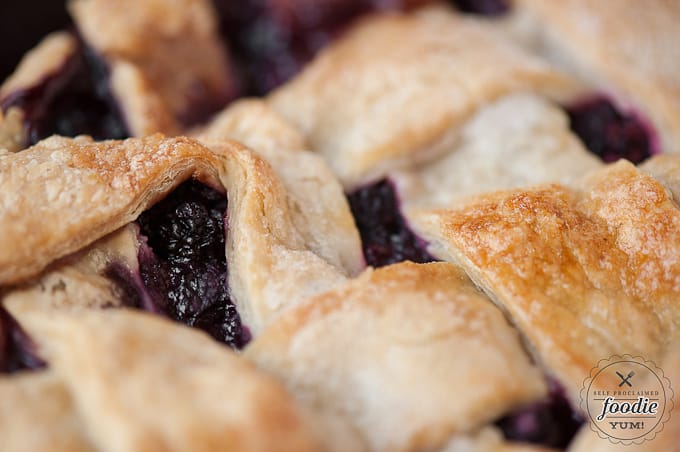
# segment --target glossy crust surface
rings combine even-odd
[[[677,340],[680,323],[680,310],[676,302],[680,279],[680,212],[669,194],[660,183],[623,160],[586,176],[579,191],[555,185],[481,195],[458,209],[421,212],[415,226],[433,245],[433,252],[440,257],[458,263],[512,319],[527,339],[539,362],[565,386],[574,406],[578,406],[583,377],[604,357],[626,353],[640,354],[651,360],[659,359],[668,345]]]
[[[316,252],[317,245],[308,237],[316,237],[315,228],[326,230],[325,219],[320,215],[304,217],[306,221],[300,220],[286,189],[269,164],[239,144],[224,140],[208,148],[189,138],[168,139],[156,134],[148,138],[94,143],[86,138],[71,139],[52,137],[23,152],[0,157],[0,237],[0,246],[5,251],[0,256],[0,280],[3,285],[18,283],[37,275],[55,260],[67,256],[135,220],[140,214],[188,178],[194,177],[228,194],[229,200],[229,227],[226,246],[231,294],[245,323],[256,333],[264,324],[286,307],[344,281],[345,277],[357,268],[346,269],[342,265],[348,244],[339,239],[336,252],[329,245],[321,250],[338,261],[330,262]],[[356,232],[350,229],[349,236],[356,238]]]
[[[535,91],[553,98],[563,98],[577,89],[572,80],[555,71],[547,64],[509,43],[489,26],[454,14],[442,7],[411,15],[385,14],[364,19],[318,56],[299,76],[273,93],[270,98],[272,105],[305,134],[313,150],[321,153],[347,189],[382,177],[388,170],[429,159],[440,154],[456,140],[458,128],[482,105],[505,94],[518,91]]]
[[[47,139],[24,151],[0,157],[0,248],[4,250],[0,257],[0,284],[12,283],[37,273],[54,260],[74,252],[135,219],[143,211],[184,180],[194,175],[216,183],[221,161],[208,149],[187,138],[166,139],[159,134],[142,139],[95,143],[84,137],[73,139],[54,137]]]
[[[680,3],[673,0],[650,0],[642,5],[635,0],[624,0],[611,2],[595,0],[570,0],[553,2],[540,0],[517,0],[514,5],[524,17],[522,28],[529,29],[531,45],[542,53],[562,66],[575,72],[597,85],[606,92],[613,92],[624,106],[642,111],[646,117],[650,118],[661,139],[661,151],[671,153],[680,152],[680,48],[677,44],[680,40]]]
[[[517,335],[500,312],[476,289],[462,271],[451,264],[441,263],[419,265],[406,262],[365,273],[345,286],[318,296],[283,315],[246,348],[245,354],[262,368],[283,379],[291,391],[320,417],[341,418],[354,425],[373,451],[429,450],[442,447],[452,435],[477,429],[518,406],[541,398],[547,390],[541,372],[530,363]]]

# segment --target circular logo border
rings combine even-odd
[[[606,359],[600,360],[595,367],[592,368],[589,376],[584,380],[582,388],[580,392],[581,405],[581,409],[587,417],[588,422],[590,429],[603,439],[608,439],[611,443],[616,444],[629,445],[634,444],[638,445],[654,439],[659,432],[663,431],[664,425],[669,419],[674,406],[673,398],[674,394],[670,380],[664,375],[663,370],[652,361],[647,360],[641,356],[635,356],[628,354],[621,355],[613,355]],[[661,388],[663,389],[665,402],[663,412],[660,416],[653,429],[637,437],[628,439],[623,439],[614,437],[606,433],[593,421],[589,408],[589,395],[592,383],[597,377],[609,367],[622,362],[629,362],[646,367],[657,379]]]

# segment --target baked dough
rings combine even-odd
[[[561,67],[581,77],[605,93],[612,93],[617,101],[625,108],[643,113],[658,134],[660,151],[670,153],[680,152],[680,47],[680,30],[677,25],[680,21],[680,3],[670,0],[650,0],[642,5],[636,0],[607,1],[589,0],[546,1],[540,0],[515,0],[514,4],[517,35],[531,48]]]
[[[45,270],[49,264],[84,248],[96,240],[132,222],[144,211],[186,179],[193,177],[229,194],[229,230],[226,243],[230,290],[245,324],[255,333],[268,321],[288,306],[340,283],[356,269],[356,262],[345,262],[341,259],[348,251],[330,251],[330,244],[323,249],[338,260],[330,263],[314,251],[314,242],[305,238],[319,236],[314,231],[327,229],[321,216],[307,217],[301,233],[296,226],[304,223],[292,218],[301,214],[293,209],[284,186],[268,164],[253,153],[235,142],[223,141],[209,149],[188,138],[169,139],[156,135],[147,138],[95,143],[86,138],[71,139],[52,137],[25,151],[0,157],[0,203],[2,215],[0,221],[0,281],[2,285],[21,283]],[[341,249],[360,245],[340,240],[334,244]],[[350,223],[351,231],[344,236],[357,238]]]
[[[456,209],[444,209],[417,213],[414,228],[432,242],[431,252],[441,258],[458,263],[512,319],[527,340],[538,361],[564,385],[574,407],[579,405],[579,393],[584,379],[599,360],[626,353],[643,356],[647,359],[658,360],[670,344],[678,339],[680,312],[677,303],[677,294],[680,288],[680,212],[669,194],[659,182],[622,160],[586,176],[579,190],[554,185],[485,194]]]
[[[520,343],[518,336],[503,316],[471,283],[461,270],[447,263],[422,264],[402,263],[367,272],[344,286],[311,299],[280,317],[246,348],[245,355],[264,369],[284,380],[291,391],[320,417],[340,417],[353,424],[373,451],[432,450],[443,446],[453,434],[473,431],[521,405],[539,399],[546,394],[546,384],[540,371],[531,364]]]
[[[573,80],[556,71],[549,65],[508,42],[489,25],[457,15],[443,8],[417,14],[383,14],[362,20],[339,40],[325,50],[299,75],[270,96],[271,105],[305,134],[313,150],[322,154],[348,190],[383,177],[388,171],[431,159],[441,154],[456,142],[460,127],[483,105],[509,93],[521,91],[537,92],[552,99],[565,100],[581,89]]]
[[[459,142],[440,158],[425,164],[394,171],[389,174],[389,179],[396,187],[401,203],[402,213],[409,219],[409,212],[416,208],[438,208],[451,207],[464,202],[465,197],[496,190],[523,187],[536,184],[555,182],[567,185],[578,185],[583,175],[602,166],[602,161],[586,150],[576,136],[571,133],[566,115],[561,109],[535,94],[522,93],[509,95],[485,106],[462,128]]]
[[[114,96],[121,104],[133,137],[156,132],[173,133],[174,122],[190,122],[195,114],[193,110],[207,104],[211,108],[219,107],[228,100],[234,88],[234,81],[229,66],[227,52],[218,37],[217,22],[211,3],[207,0],[122,0],[113,2],[106,0],[70,0],[69,9],[80,32],[86,42],[108,63]],[[171,114],[160,119],[154,116],[164,113],[164,109]]]
[[[13,303],[7,306],[37,342],[52,370],[43,375],[11,377],[1,382],[18,386],[33,383],[32,389],[48,396],[47,400],[35,400],[35,395],[29,392],[10,391],[17,404],[12,406],[20,420],[25,409],[30,416],[40,406],[46,426],[65,426],[65,432],[47,428],[47,435],[59,435],[55,450],[70,450],[71,444],[78,446],[88,438],[98,450],[125,451],[165,450],[172,451],[214,451],[228,445],[236,450],[253,451],[271,450],[294,451],[312,451],[315,447],[291,398],[279,383],[257,372],[255,368],[233,352],[202,333],[149,314],[125,310],[38,310]],[[4,430],[12,425],[3,423],[0,430]],[[26,443],[37,439],[24,438],[23,447]],[[51,378],[52,371],[61,386]]]
[[[26,54],[13,74],[4,81],[0,87],[0,110],[6,109],[6,103],[11,101],[12,97],[35,88],[56,75],[65,68],[77,52],[78,44],[72,34],[65,32],[56,32],[47,36],[33,49]],[[0,147],[12,152],[24,149],[28,140],[24,123],[25,111],[21,108],[15,106],[0,112]]]
[[[364,264],[359,235],[341,186],[322,158],[308,151],[308,145],[300,132],[287,122],[263,101],[255,98],[236,102],[220,113],[207,125],[191,133],[200,141],[209,146],[227,139],[239,141],[251,149],[269,163],[280,178],[288,193],[289,209],[299,214],[291,216],[295,226],[312,250],[336,266],[346,269],[349,275],[356,276],[363,270]]]

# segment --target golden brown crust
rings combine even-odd
[[[348,276],[356,276],[364,267],[360,238],[342,188],[329,168],[320,157],[309,152],[304,138],[298,131],[275,112],[262,100],[250,99],[236,102],[219,114],[206,126],[194,132],[196,139],[209,145],[214,142],[217,146],[225,139],[237,140],[252,149],[269,163],[280,178],[288,194],[289,209],[298,214],[291,216],[296,228],[313,251],[337,267],[343,269]]]
[[[641,110],[660,134],[662,151],[667,152],[680,152],[680,60],[680,30],[677,25],[680,20],[680,4],[672,0],[652,0],[645,3],[643,8],[637,0],[625,0],[610,2],[595,0],[571,0],[554,2],[539,0],[518,0],[515,7],[528,18],[529,27],[536,27],[533,44],[542,48],[542,53],[593,82],[606,92],[613,92],[626,106]]]
[[[305,133],[313,149],[323,155],[346,187],[352,188],[384,175],[387,170],[432,158],[455,140],[458,127],[483,104],[511,92],[527,90],[557,98],[573,93],[576,87],[570,79],[553,70],[550,66],[506,42],[489,27],[477,21],[468,20],[442,9],[421,14],[376,16],[363,20],[327,49],[298,76],[272,94],[270,101],[275,108]]]
[[[212,144],[210,149],[189,138],[168,139],[156,134],[148,138],[95,143],[85,138],[71,139],[52,137],[23,152],[0,157],[0,207],[0,247],[6,251],[0,258],[0,282],[4,285],[18,283],[38,274],[54,261],[84,248],[94,241],[135,220],[138,215],[182,182],[193,176],[227,193],[229,201],[229,230],[227,235],[226,256],[229,263],[230,292],[246,325],[255,333],[282,310],[310,296],[334,287],[361,266],[358,237],[352,224],[334,246],[316,246],[313,230],[324,230],[324,218],[318,214],[312,218],[295,209],[288,192],[269,164],[237,143],[225,140]],[[100,275],[88,276],[81,282],[82,272],[76,268],[76,275],[46,275],[47,279],[77,278],[73,284],[85,283],[99,287]],[[345,203],[339,188],[327,196],[331,203]],[[44,289],[29,286],[29,299]],[[136,260],[131,259],[127,267],[136,267]]]
[[[163,0],[72,0],[68,6],[86,42],[106,60],[110,68],[115,94],[124,107],[132,106],[134,114],[126,118],[132,134],[141,136],[146,133],[159,132],[170,133],[167,112],[162,112],[163,106],[178,120],[191,120],[197,104],[215,107],[226,101],[234,82],[229,71],[226,51],[217,36],[217,25],[212,5],[206,0],[174,0],[170,2]],[[127,91],[120,80],[131,80],[130,69],[134,70],[135,90]],[[146,110],[162,113],[158,121],[152,113],[138,118],[139,114]]]
[[[140,213],[181,182],[193,175],[215,182],[221,164],[214,154],[196,142],[187,138],[168,139],[155,135],[143,139],[95,143],[85,138],[71,139],[51,137],[20,153],[0,157],[0,242],[0,246],[4,251],[0,257],[0,283],[4,284],[17,282],[40,271],[52,261],[83,248],[97,239],[134,220]]]
[[[654,360],[661,356],[665,347],[677,337],[680,315],[675,299],[680,287],[680,249],[675,244],[680,243],[680,212],[660,183],[622,161],[594,173],[584,181],[582,191],[571,190],[557,185],[482,195],[462,208],[420,213],[415,227],[435,244],[433,251],[441,257],[459,263],[473,279],[508,313],[532,346],[540,362],[561,381],[576,407],[584,377],[597,362],[614,354],[637,353]]]
[[[451,435],[477,429],[517,406],[540,398],[546,390],[542,375],[529,361],[516,334],[499,311],[478,292],[460,270],[448,263],[422,264],[402,263],[366,273],[344,286],[314,298],[283,315],[246,348],[245,354],[263,368],[283,379],[291,390],[319,416],[343,419],[353,424],[367,442],[370,450],[383,451],[428,450],[443,446]]]
[[[89,310],[58,312],[43,309],[37,310],[12,303],[9,308],[36,341],[51,367],[72,397],[88,436],[100,448],[113,451],[191,450],[200,451],[222,450],[226,445],[234,450],[253,451],[273,450],[290,451],[310,451],[314,448],[292,400],[279,383],[257,372],[253,366],[204,334],[148,314],[124,310]]]

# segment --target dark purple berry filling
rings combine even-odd
[[[549,394],[546,400],[528,406],[498,420],[496,424],[503,432],[505,437],[510,440],[539,444],[550,447],[565,448],[571,441],[584,422],[583,418],[573,410],[565,394],[564,388],[553,380],[549,378]]]
[[[35,345],[13,317],[0,304],[0,373],[12,373],[23,370],[29,370],[38,369],[46,367],[46,363],[38,356]]]
[[[53,134],[72,137],[82,134],[90,135],[95,139],[122,139],[129,135],[117,105],[109,91],[108,70],[102,60],[85,48],[82,44],[73,57],[58,71],[30,89],[15,92],[0,101],[0,107],[5,111],[14,106],[22,108],[25,113],[25,124],[29,146]]]
[[[280,0],[266,1],[250,0],[239,2],[228,0],[214,0],[220,19],[220,26],[225,42],[230,46],[230,50],[241,72],[244,93],[251,95],[263,95],[291,78],[310,60],[319,49],[329,42],[342,26],[360,14],[370,9],[370,1],[365,0],[323,1],[286,1]]]
[[[215,338],[236,348],[242,348],[249,341],[249,333],[242,327],[239,315],[229,295],[225,249],[227,200],[224,195],[196,181],[192,180],[182,184],[167,197],[140,216],[137,221],[142,238],[139,256],[141,277],[148,294],[149,303],[139,296],[137,300],[145,309],[162,314],[185,324],[205,330]],[[128,289],[131,293],[140,291],[133,283]]]
[[[498,16],[504,14],[509,11],[510,6],[507,0],[452,0],[455,6],[463,12],[488,16]]]
[[[358,190],[348,196],[349,203],[361,236],[365,259],[368,265],[379,267],[408,260],[420,263],[431,262],[437,260],[426,251],[426,243],[415,235],[411,230],[400,212],[399,203],[394,188],[390,182],[386,180],[381,181]]]
[[[624,158],[636,164],[642,162],[654,153],[651,129],[644,121],[634,114],[625,114],[618,111],[611,101],[604,97],[600,96],[575,103],[566,107],[570,122],[570,126],[573,132],[578,135],[586,147],[605,162],[609,163]]]
[[[323,0],[319,1],[297,0],[248,0],[237,2],[230,0],[213,0],[220,19],[220,26],[224,40],[230,47],[231,54],[238,66],[242,77],[243,95],[263,95],[285,82],[297,73],[324,46],[330,42],[354,20],[368,12],[387,9],[394,10],[404,9],[408,6],[401,0]]]

